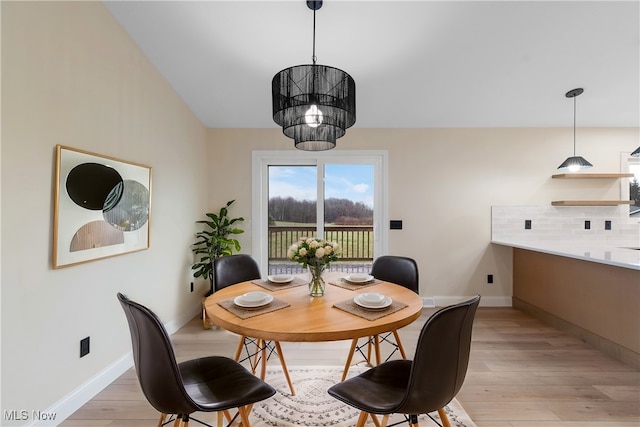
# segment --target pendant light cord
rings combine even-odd
[[[574,147],[574,158],[576,155],[576,96],[573,97],[574,103],[574,127],[573,131]]]
[[[315,45],[316,23],[316,9],[314,9],[313,12],[313,41],[312,56],[312,60],[314,66],[316,63]]]

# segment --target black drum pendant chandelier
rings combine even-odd
[[[288,137],[294,139],[296,148],[307,151],[319,151],[333,149],[336,145],[336,140],[344,135],[346,130],[354,124],[356,119],[355,82],[351,76],[342,70],[329,66],[316,64],[315,47],[315,12],[322,7],[322,1],[307,1],[307,5],[313,12],[313,49],[312,64],[294,66],[282,70],[272,78],[272,96],[273,118],[276,123],[283,128],[283,133]]]

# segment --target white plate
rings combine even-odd
[[[345,281],[346,280],[353,283],[362,283],[370,281],[374,279],[374,277],[370,275],[349,275],[345,277]]]
[[[274,283],[286,283],[290,282],[295,278],[291,275],[272,275],[268,276],[268,281]]]
[[[252,308],[261,307],[273,301],[273,296],[271,295],[267,295],[267,298],[258,302],[248,302],[244,300],[242,295],[235,298],[234,299],[234,304],[241,307],[246,308]]]
[[[364,292],[366,293],[359,294],[359,300],[364,303],[366,303],[370,305],[379,305],[383,303],[384,301],[385,295],[375,292]]]
[[[385,308],[390,306],[392,302],[392,300],[390,297],[386,296],[381,304],[377,304],[373,305],[372,304],[368,304],[360,300],[360,295],[356,295],[353,300],[358,305],[365,308],[370,309],[380,309]]]

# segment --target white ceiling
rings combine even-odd
[[[573,125],[573,100],[564,97],[566,92],[580,86],[586,90],[577,100],[577,127],[638,127],[640,122],[640,1],[528,1],[365,1],[327,0],[316,14],[316,62],[343,69],[355,79],[357,88],[357,128],[496,127],[561,127]],[[313,14],[304,0],[272,1],[105,1],[106,6],[207,128],[275,128],[271,108],[271,79],[277,72],[290,66],[311,63]]]

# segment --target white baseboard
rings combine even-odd
[[[512,296],[482,296],[480,302],[480,307],[512,307]],[[432,298],[423,298],[425,301],[429,299],[435,302],[435,306],[442,307],[458,303],[467,300],[473,296],[461,296],[457,297],[447,296],[436,296]]]
[[[55,403],[44,412],[50,414],[55,414],[55,420],[41,421],[34,420],[29,426],[56,426],[61,423],[130,368],[133,364],[132,353],[131,352],[121,357],[67,395]]]
[[[106,367],[70,393],[55,403],[44,412],[50,414],[55,414],[55,420],[41,421],[34,421],[27,426],[42,427],[50,427],[57,426],[108,386],[120,376],[133,366],[132,351],[124,355]],[[181,327],[193,319],[201,310],[197,310],[186,313],[175,320],[165,324],[165,328],[170,335],[174,333]]]

